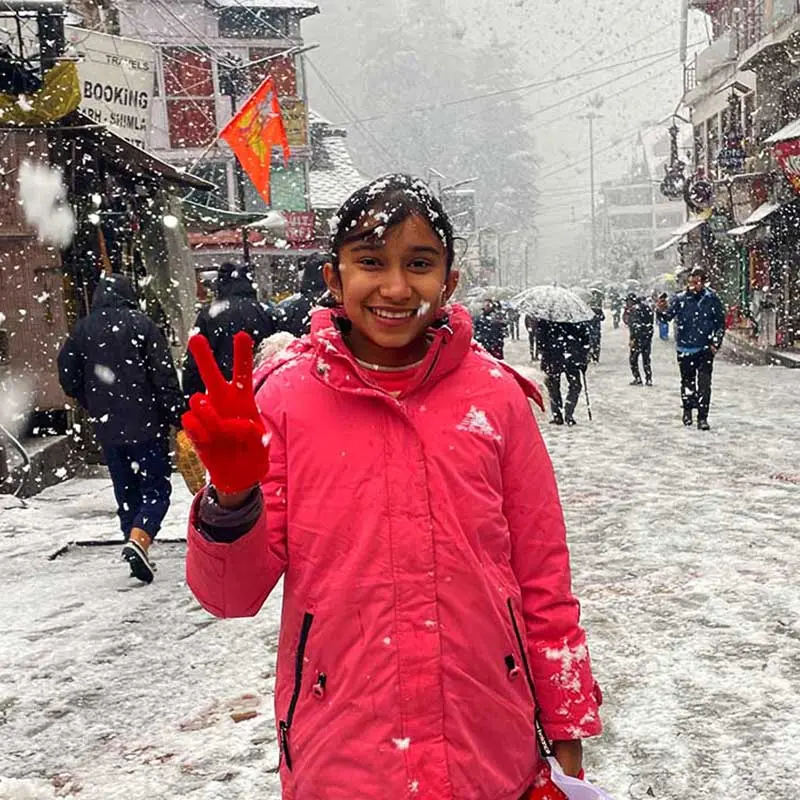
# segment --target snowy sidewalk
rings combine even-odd
[[[596,421],[589,426],[582,407],[576,430],[544,428],[558,473],[570,531],[576,589],[581,598],[596,671],[605,693],[606,736],[587,745],[589,772],[621,800],[655,798],[710,800],[732,797],[790,800],[796,794],[789,787],[800,770],[800,521],[800,486],[785,479],[800,476],[796,441],[800,371],[717,363],[710,435],[681,427],[674,345],[655,341],[655,388],[629,388],[625,332],[607,330],[602,363],[588,373]],[[280,596],[273,596],[256,620],[216,621],[200,609],[183,584],[183,546],[163,545],[156,550],[159,571],[154,585],[142,588],[127,578],[116,547],[72,551],[51,562],[46,557],[71,539],[118,538],[109,480],[73,480],[40,494],[24,507],[12,498],[0,497],[0,555],[3,559],[3,603],[0,612],[0,776],[35,780],[36,798],[77,795],[85,800],[146,800],[184,797],[259,800],[279,797],[277,776],[268,772],[277,762],[271,697]],[[189,498],[178,477],[164,537],[183,537]],[[525,364],[526,345],[510,345],[510,361]],[[230,715],[250,711],[258,715],[237,724]]]

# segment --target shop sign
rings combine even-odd
[[[742,171],[745,163],[746,155],[741,137],[735,136],[731,136],[726,138],[725,142],[718,155],[717,162],[720,168],[725,172],[729,174],[736,174]]]
[[[79,109],[96,122],[106,126],[124,139],[145,150],[148,146],[151,126],[151,110],[155,76],[155,50],[150,44],[136,40],[101,33],[73,26],[65,26],[66,55],[76,60],[82,98]],[[22,34],[23,51],[29,59],[38,51],[38,43],[34,27],[26,27]],[[13,18],[0,18],[0,30],[5,32],[10,41],[16,42],[17,35]]]
[[[155,52],[152,46],[144,42],[68,26],[64,30],[70,48],[79,59],[78,68],[83,99],[80,108],[85,114],[140,148],[147,149],[151,131],[151,109],[154,84]]]
[[[793,139],[774,144],[774,150],[775,156],[785,175],[796,193],[800,194],[800,139]]]
[[[293,244],[307,243],[313,241],[315,237],[315,212],[311,211],[298,212],[288,211],[284,211],[283,214],[286,219],[286,228],[285,237],[287,241]]]
[[[301,100],[297,99],[293,99],[281,98],[280,102],[283,119],[289,144],[292,148],[308,146],[307,116],[305,103]]]

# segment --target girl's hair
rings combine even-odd
[[[454,233],[450,220],[440,201],[424,181],[405,174],[390,174],[377,179],[355,192],[341,207],[331,221],[330,249],[334,268],[339,270],[339,254],[343,245],[373,238],[380,238],[386,231],[413,216],[419,216],[426,221],[441,240],[446,252],[448,274],[455,260]]]

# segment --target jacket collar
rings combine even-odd
[[[322,309],[312,314],[312,328],[308,343],[313,351],[313,373],[317,379],[339,390],[360,394],[372,394],[380,390],[367,379],[344,339],[350,322],[341,310]],[[432,342],[419,370],[417,378],[404,394],[410,394],[424,384],[434,383],[443,379],[460,365],[470,350],[472,337],[472,320],[467,310],[460,305],[450,305],[441,310],[429,329]]]

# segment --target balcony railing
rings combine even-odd
[[[757,43],[765,34],[771,26],[771,20],[765,20],[765,0],[747,0],[739,10],[739,18],[736,25],[736,34],[738,42],[738,53],[741,54]],[[773,3],[769,3],[770,10]]]

